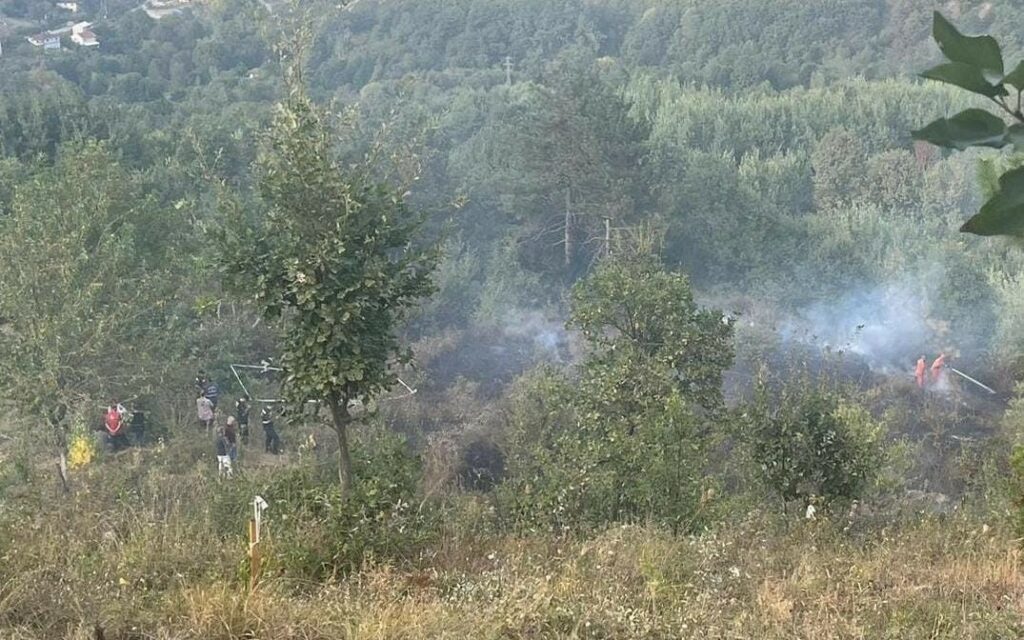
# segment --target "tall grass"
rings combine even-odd
[[[97,624],[109,639],[476,638],[1012,638],[1024,635],[1024,580],[1017,542],[1000,521],[979,508],[940,517],[913,516],[892,520],[838,515],[827,521],[790,520],[757,513],[729,520],[699,535],[676,536],[653,526],[616,527],[584,536],[510,535],[496,531],[486,497],[456,496],[445,503],[418,506],[441,513],[439,530],[424,543],[392,556],[365,554],[357,569],[308,581],[285,565],[290,555],[280,546],[298,530],[321,536],[316,519],[291,524],[272,508],[267,522],[272,570],[255,592],[246,588],[244,527],[248,492],[294,471],[250,455],[245,477],[219,483],[204,444],[126,453],[78,474],[73,495],[59,499],[50,485],[32,485],[0,514],[0,639],[39,640],[95,638]]]

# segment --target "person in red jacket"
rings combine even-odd
[[[122,448],[125,440],[123,431],[124,425],[125,408],[116,400],[112,400],[105,413],[104,424],[112,446],[116,450]]]
[[[927,368],[925,357],[922,355],[917,362],[915,370],[915,376],[918,387],[923,389],[925,385]]]

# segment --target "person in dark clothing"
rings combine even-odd
[[[215,411],[219,397],[219,389],[215,382],[210,379],[204,371],[200,371],[195,379],[195,387],[200,394],[210,400]]]
[[[237,460],[238,449],[237,444],[237,436],[236,421],[234,417],[228,416],[224,431],[224,436],[228,444],[228,455],[231,461],[233,465]]]
[[[218,473],[221,478],[231,477],[232,473],[232,467],[230,455],[230,446],[226,437],[224,429],[218,428],[215,439],[215,451],[218,463]]]
[[[235,403],[236,417],[240,439],[243,445],[248,445],[249,439],[249,420],[250,408],[247,396],[241,396]]]
[[[133,440],[136,446],[140,446],[144,443],[145,435],[145,415],[143,411],[139,409],[134,409],[131,414],[131,419],[129,425]]]
[[[213,406],[214,410],[216,410],[219,397],[219,388],[214,381],[207,379],[203,389],[203,395],[208,398]]]
[[[265,452],[276,455],[280,453],[280,440],[274,425],[272,407],[268,405],[261,410],[261,422],[265,437]]]

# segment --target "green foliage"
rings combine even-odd
[[[969,109],[947,119],[943,118],[935,121],[924,128],[913,133],[916,139],[942,146],[950,146],[960,151],[973,146],[985,146],[999,149],[1010,143],[1007,137],[1009,130],[1002,119],[982,109]]]
[[[359,173],[344,170],[333,158],[326,125],[309,100],[299,96],[280,108],[261,167],[260,195],[267,208],[266,220],[259,225],[246,224],[236,209],[233,214],[238,225],[230,228],[224,256],[230,281],[250,296],[269,316],[285,320],[282,361],[288,371],[286,391],[296,403],[336,396],[350,400],[371,396],[390,387],[394,379],[388,368],[389,359],[399,352],[394,329],[408,307],[431,290],[429,277],[435,261],[434,253],[409,246],[420,221],[385,185],[367,184]]]
[[[1024,167],[1005,172],[999,177],[997,193],[983,205],[979,213],[963,224],[962,231],[983,235],[1009,235],[1018,236],[1024,234]]]
[[[1006,487],[1010,503],[1013,508],[1012,515],[1013,522],[1018,535],[1024,532],[1024,385],[1018,384],[1001,422],[1001,441],[1009,450],[1003,449],[1002,454],[1009,463],[1009,474]]]
[[[995,39],[989,36],[968,37],[960,34],[954,26],[937,11],[934,16],[933,36],[945,56],[954,63],[964,64],[982,71],[999,75],[1003,75],[1003,60],[1001,50]]]
[[[362,431],[353,443],[354,474],[361,480],[347,494],[319,468],[302,466],[282,471],[254,486],[250,482],[228,487],[217,501],[217,509],[226,515],[247,504],[253,493],[263,496],[273,507],[267,511],[269,574],[301,582],[338,578],[360,568],[366,562],[395,562],[411,558],[426,544],[436,538],[440,515],[436,507],[417,496],[422,464],[402,438],[376,426]],[[244,520],[244,512],[230,518],[230,526],[239,531],[238,523]]]
[[[866,162],[866,150],[861,139],[844,127],[828,131],[816,145],[812,157],[812,164],[814,176],[814,196],[819,209],[830,209],[838,205],[851,203],[862,188],[864,179],[864,166]]]
[[[339,476],[344,490],[351,482],[344,431],[349,418],[347,405],[354,401],[367,402],[396,383],[391,360],[403,356],[395,331],[410,307],[432,291],[431,274],[436,263],[436,252],[414,246],[421,217],[409,211],[400,197],[385,185],[373,183],[357,169],[345,170],[335,157],[325,117],[297,87],[288,101],[280,106],[260,161],[259,196],[267,211],[264,221],[247,221],[237,202],[229,201],[229,226],[223,240],[223,260],[228,281],[268,317],[281,322],[281,363],[286,372],[282,391],[290,402],[325,401],[331,410],[340,443]]]
[[[1013,499],[1012,503],[1015,508],[1014,517],[1015,528],[1020,536],[1024,531],[1024,446],[1017,444],[1011,450],[1009,458],[1010,466],[1012,475],[1010,483],[1010,489],[1012,493]]]
[[[572,324],[579,328],[590,349],[576,382],[552,371],[542,371],[520,382],[509,407],[510,427],[506,449],[507,477],[498,493],[503,516],[518,526],[541,526],[561,531],[579,527],[600,527],[609,523],[651,520],[687,530],[699,523],[703,468],[709,441],[702,409],[717,409],[721,400],[721,375],[731,362],[730,330],[718,312],[697,309],[685,277],[663,271],[653,256],[640,255],[606,260],[597,271],[574,288]]]
[[[974,146],[1001,148],[1012,144],[1016,152],[1024,139],[1024,115],[1021,111],[1021,95],[1024,90],[1024,62],[1004,77],[1004,63],[999,43],[990,36],[966,37],[939,13],[934,13],[933,37],[950,62],[921,73],[923,77],[951,84],[989,99],[1017,123],[1008,127],[1003,119],[981,109],[970,109],[947,119],[940,119],[913,133],[914,137],[937,145],[961,150]],[[999,177],[999,189],[983,206],[980,211],[961,227],[961,231],[984,236],[1002,235],[1019,236],[1024,234],[1024,171],[1008,171]],[[1018,93],[1016,101],[1008,100],[1010,92],[1008,85]]]
[[[884,430],[866,410],[833,392],[815,386],[807,380],[788,383],[774,398],[764,378],[759,381],[755,399],[745,411],[741,437],[747,444],[769,490],[786,502],[799,500],[805,502],[817,497],[826,501],[843,503],[862,497],[878,474],[885,459]]]
[[[578,328],[593,351],[588,362],[590,366],[602,367],[621,358],[646,360],[672,373],[685,400],[709,409],[718,408],[721,403],[722,374],[732,364],[731,327],[717,310],[700,309],[694,301],[687,276],[666,271],[655,256],[641,253],[614,257],[601,263],[594,273],[573,288],[570,326]]]
[[[671,374],[652,365],[626,360],[613,369],[605,368],[577,386],[550,370],[519,381],[512,393],[506,446],[506,478],[498,489],[499,515],[508,526],[562,532],[603,527],[616,522],[656,521],[677,529],[690,529],[699,525],[703,458],[707,441],[701,436],[700,421],[672,385]],[[629,374],[636,377],[624,381],[613,376]],[[603,391],[605,397],[590,397]]]
[[[579,53],[572,52],[554,62],[543,84],[524,83],[507,91],[501,113],[476,136],[469,175],[475,191],[488,188],[499,191],[502,208],[519,224],[518,235],[532,240],[522,245],[522,263],[530,270],[571,282],[596,255],[595,245],[586,241],[602,231],[607,218],[615,227],[635,222],[647,198],[640,168],[646,160],[643,144],[649,134],[647,123],[630,116],[631,104],[601,75],[599,66]]]
[[[95,410],[111,397],[135,397],[160,384],[168,366],[172,332],[182,327],[182,310],[175,302],[177,288],[185,283],[176,269],[175,253],[184,241],[182,221],[144,194],[139,176],[123,169],[102,145],[65,148],[55,167],[33,170],[15,187],[9,214],[0,219],[0,357],[11,364],[0,377],[3,394],[38,424],[46,419],[61,423],[70,410]]]

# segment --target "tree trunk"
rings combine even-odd
[[[353,484],[352,467],[347,434],[347,427],[352,421],[351,417],[348,412],[346,400],[340,399],[336,396],[332,396],[328,401],[332,416],[333,427],[338,439],[338,448],[337,452],[339,485],[343,496],[347,496],[350,492]]]
[[[68,475],[68,467],[66,454],[64,450],[59,451],[59,458],[57,464],[57,472],[61,490],[65,494],[69,493],[70,489],[70,483]]]

